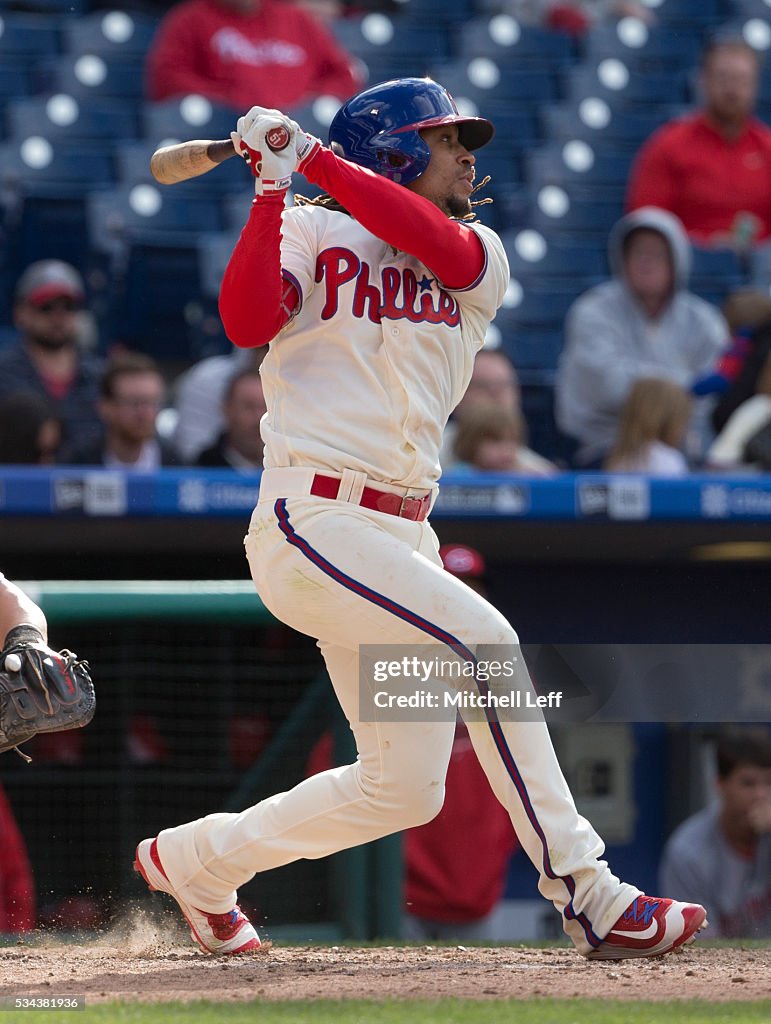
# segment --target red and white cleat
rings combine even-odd
[[[701,905],[678,902],[670,899],[641,895],[635,899],[611,929],[599,946],[586,955],[591,959],[619,959],[660,956],[693,941],[699,931],[707,924],[706,911]]]
[[[204,952],[220,955],[234,955],[269,947],[269,943],[263,946],[256,931],[237,905],[227,913],[215,914],[202,911],[190,905],[174,890],[162,866],[158,852],[156,839],[145,839],[137,846],[134,868],[144,879],[151,891],[164,892],[176,900],[189,926],[193,938]]]

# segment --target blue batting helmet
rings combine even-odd
[[[448,124],[457,124],[461,143],[469,150],[477,149],[490,141],[494,133],[493,124],[485,118],[461,115],[450,93],[442,86],[428,78],[403,78],[385,82],[366,89],[350,99],[339,109],[330,126],[329,139],[331,148],[340,155],[397,183],[408,184],[420,176],[427,168],[432,153],[419,133],[419,129]]]

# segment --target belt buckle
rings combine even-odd
[[[423,498],[414,495],[408,494],[402,497],[400,504],[398,513],[399,517],[407,518],[411,520],[417,520],[422,508]],[[410,501],[416,504],[411,508],[412,514],[408,510]]]

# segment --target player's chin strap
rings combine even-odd
[[[13,746],[12,750],[28,764],[32,764],[32,757],[23,752],[18,746]]]

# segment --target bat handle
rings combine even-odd
[[[159,183],[168,185],[184,181],[208,172],[221,163],[236,154],[231,139],[213,141],[209,140],[196,140],[163,147],[154,153],[150,162],[151,173]]]

